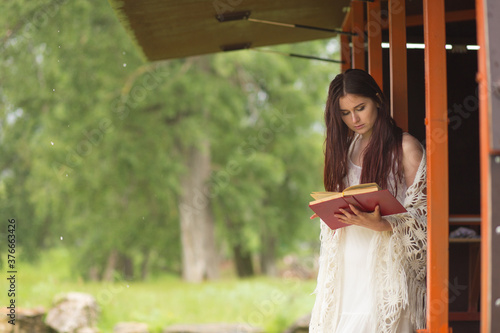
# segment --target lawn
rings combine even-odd
[[[315,280],[282,279],[263,277],[247,279],[225,278],[217,281],[198,284],[189,284],[174,276],[164,275],[155,277],[143,282],[129,282],[123,281],[112,283],[86,282],[72,275],[68,263],[70,258],[67,252],[60,250],[47,254],[41,262],[36,265],[22,263],[18,265],[16,302],[20,307],[27,308],[42,306],[49,309],[55,296],[60,293],[75,291],[89,293],[95,297],[101,309],[98,325],[102,332],[112,332],[115,323],[129,321],[145,322],[149,325],[151,332],[159,332],[167,326],[180,323],[199,323],[230,322],[245,323],[261,327],[268,333],[282,332],[286,327],[311,310],[314,300],[313,292],[315,285]],[[7,290],[6,279],[1,279],[0,286],[1,290]],[[0,296],[1,304],[6,304],[6,292],[1,292]]]

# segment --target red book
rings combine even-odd
[[[310,202],[309,207],[333,230],[350,225],[340,222],[333,214],[342,214],[340,208],[352,213],[349,204],[356,206],[359,209],[366,212],[370,212],[374,211],[376,206],[379,205],[381,215],[384,216],[408,212],[388,190],[383,190],[375,183],[369,183],[352,186],[346,189],[342,192],[314,192],[310,195],[317,200]]]

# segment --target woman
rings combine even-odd
[[[407,213],[382,217],[377,206],[373,212],[363,212],[351,205],[352,213],[343,210],[336,217],[350,226],[333,231],[321,221],[321,252],[315,303],[310,324],[310,332],[339,333],[412,332],[425,326],[426,260],[426,165],[424,149],[416,139],[399,128],[391,117],[389,104],[373,78],[365,71],[353,69],[339,75],[331,82],[325,111],[326,133],[324,184],[326,191],[341,191],[347,187],[363,183],[375,182],[383,188],[387,188],[407,208]]]

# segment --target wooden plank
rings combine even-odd
[[[476,12],[474,8],[469,10],[460,10],[447,12],[445,13],[446,23],[454,22],[471,21],[476,19]],[[411,15],[406,17],[406,27],[422,26],[424,20],[423,15]],[[389,26],[388,19],[381,19],[381,25],[382,29],[388,29]]]
[[[450,214],[449,219],[449,225],[452,226],[466,225],[467,226],[480,226],[481,224],[481,216],[478,214]]]
[[[304,29],[297,29],[252,22],[244,19],[220,22],[215,17],[249,11],[251,18],[291,24],[298,24],[330,29],[339,29],[344,17],[343,7],[349,6],[350,0],[244,0],[216,0],[212,1],[200,0],[181,1],[177,0],[112,0],[111,3],[123,25],[140,47],[148,60],[154,61],[221,52],[221,46],[250,44],[254,47],[258,47],[336,37],[335,34],[316,30]]]
[[[481,215],[482,221],[481,225],[482,229],[481,236],[482,240],[481,245],[481,321],[481,333],[490,333],[490,326],[491,309],[489,299],[490,282],[489,275],[490,252],[489,221],[489,193],[490,189],[489,174],[489,148],[488,103],[487,66],[486,54],[485,50],[486,46],[486,40],[484,18],[484,13],[485,7],[482,0],[477,0],[476,4],[477,18],[476,22],[477,30],[477,39],[479,47],[478,53],[478,72],[477,77],[479,93],[479,114],[480,136],[480,170],[481,192]]]
[[[427,174],[428,214],[427,294],[427,332],[433,332],[448,333],[448,281],[449,277],[448,226],[449,216],[448,147],[447,88],[445,36],[445,11],[444,0],[424,0],[424,34],[425,48],[424,52],[425,64],[426,120],[427,163],[428,167]]]
[[[348,69],[352,68],[351,55],[351,49],[349,44],[350,40],[350,37],[346,35],[340,35],[341,53],[341,58],[342,62],[341,67],[341,71],[344,72]],[[352,12],[350,9],[346,15],[345,14],[344,20],[341,27],[343,31],[351,32],[352,26]]]
[[[341,60],[342,62],[341,67],[341,71],[344,72],[348,69],[351,68],[351,52],[349,44],[349,37],[345,35],[341,35],[340,37],[341,55]]]
[[[500,47],[500,3],[496,0],[484,0],[485,2],[487,15],[484,23],[487,30],[487,42],[485,46],[485,50],[487,59],[487,67],[488,71],[487,75],[488,81],[488,102],[489,108],[488,116],[490,140],[489,149],[490,155],[495,157],[495,163],[500,164],[500,76],[500,65],[499,61]],[[495,211],[500,206],[496,205],[491,207]],[[492,173],[491,176],[495,177],[496,175]],[[491,202],[500,202],[494,200]],[[495,295],[499,297],[500,295]]]
[[[352,21],[352,32],[357,35],[352,37],[352,68],[361,69],[366,70],[365,60],[364,19],[364,2],[358,1],[351,1]]]
[[[468,304],[468,312],[473,313],[479,313],[480,282],[480,244],[469,244],[469,281]]]
[[[490,216],[486,221],[489,228],[487,232],[489,239],[489,258],[485,272],[489,281],[489,293],[486,295],[489,300],[490,318],[490,332],[500,332],[500,241],[500,205],[498,204],[500,201],[500,155],[490,154],[489,159],[489,185],[490,191],[488,199],[489,209],[486,213]],[[491,122],[490,125],[490,132],[497,130],[500,124]],[[499,109],[494,109],[492,105],[491,112],[499,113]],[[490,62],[497,61],[497,58],[493,60],[490,53]],[[490,94],[489,99],[497,98]],[[489,74],[494,73],[491,69]],[[491,128],[495,126],[496,124],[496,128]],[[492,39],[490,38],[490,44]]]
[[[446,12],[445,15],[446,23],[454,22],[458,22],[474,20],[476,19],[476,12],[473,8],[469,10],[462,10]],[[419,26],[423,25],[423,15],[412,15],[407,17],[407,27],[414,26]]]
[[[494,187],[494,181],[500,182],[500,165],[492,155],[491,130],[493,126],[490,116],[493,111],[491,103],[490,85],[492,81],[490,50],[491,44],[498,48],[498,34],[490,29],[488,22],[498,14],[499,9],[488,8],[492,5],[488,0],[476,0],[477,21],[476,19],[478,46],[478,72],[477,79],[479,86],[479,115],[480,137],[480,169],[481,191],[481,273],[481,333],[486,333],[498,331],[500,326],[499,306],[496,306],[496,302],[500,301],[498,294],[498,263],[493,264],[495,242],[498,257],[498,231],[494,229],[494,219],[498,225],[499,214],[498,205],[499,189]],[[497,197],[496,203],[493,199],[495,192]],[[492,38],[496,34],[496,45]],[[494,269],[497,269],[497,275],[494,274]],[[494,201],[496,205],[496,211],[493,205]]]
[[[367,5],[367,21],[366,30],[368,34],[368,68],[369,72],[375,80],[381,89],[383,89],[383,71],[382,48],[381,44],[382,40],[381,13],[380,0],[375,0]]]
[[[480,243],[480,238],[450,238],[449,241],[451,243]]]
[[[480,317],[480,313],[478,312],[450,312],[449,317],[450,321],[478,321]]]
[[[405,2],[398,0],[389,0],[389,39],[390,47],[389,51],[390,61],[390,89],[391,109],[392,115],[398,126],[406,132],[408,131],[408,103],[407,80],[407,66],[406,43],[406,11]]]

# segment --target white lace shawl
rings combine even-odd
[[[425,150],[413,183],[407,190],[404,202],[407,213],[394,215],[385,217],[392,226],[392,231],[377,233],[375,251],[373,255],[374,263],[372,273],[375,283],[379,287],[375,296],[377,312],[376,316],[377,326],[376,332],[387,333],[396,332],[403,309],[407,309],[412,323],[416,329],[425,329],[426,283],[427,213],[426,184],[426,162]],[[342,267],[343,229],[332,230],[322,222],[321,227],[321,247],[316,292],[316,300],[312,312],[309,331],[313,333],[334,333],[339,320],[340,290],[340,278],[343,274]]]

